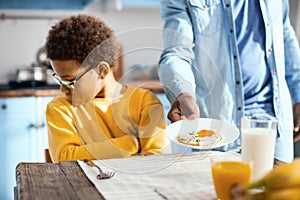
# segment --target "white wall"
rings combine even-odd
[[[10,74],[15,73],[16,68],[27,67],[32,63],[36,61],[36,54],[39,48],[44,44],[47,33],[53,23],[58,21],[52,18],[78,13],[78,11],[52,11],[8,10],[0,10],[0,13],[5,13],[9,18],[0,21],[0,80],[0,84],[5,83],[10,79]],[[111,28],[115,30],[118,39],[123,47],[124,70],[128,71],[133,65],[143,63],[143,64],[156,63],[160,54],[162,43],[161,32],[162,22],[159,15],[159,8],[125,8],[121,11],[114,11],[105,13],[99,12],[95,6],[82,11],[83,12],[95,15],[103,19]],[[32,16],[37,16],[48,17],[51,19],[26,19]],[[125,80],[129,80],[131,77],[125,77]],[[12,19],[8,16],[19,17]]]

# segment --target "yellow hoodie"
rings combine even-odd
[[[71,101],[63,95],[57,96],[48,104],[46,114],[48,129],[49,148],[52,161],[57,162],[69,160],[98,159],[118,158],[127,157],[136,154],[144,155],[161,153],[167,148],[170,143],[164,133],[166,126],[162,105],[156,96],[150,91],[139,88],[127,87],[126,91],[120,96],[116,98],[96,98],[92,101],[77,107],[72,106]]]

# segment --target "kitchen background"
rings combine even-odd
[[[122,52],[123,82],[131,82],[139,79],[143,79],[149,81],[157,81],[157,76],[155,73],[155,68],[161,51],[162,43],[161,29],[163,24],[160,18],[159,11],[159,0],[123,0],[121,5],[121,0],[98,0],[102,5],[93,3],[92,0],[45,0],[41,1],[37,0],[0,0],[0,59],[1,63],[0,68],[0,85],[6,85],[10,80],[14,79],[17,69],[27,68],[37,61],[37,52],[44,44],[47,33],[52,24],[56,23],[58,18],[78,13],[86,13],[93,14],[103,19],[110,27],[114,29],[122,47]],[[43,161],[44,157],[42,150],[47,147],[47,131],[45,125],[44,113],[46,105],[52,97],[25,96],[18,98],[0,98],[0,124],[1,128],[0,135],[0,160],[4,161],[0,167],[0,199],[13,199],[13,186],[15,186],[15,168],[17,163],[21,161]],[[294,26],[298,39],[300,39],[300,5],[299,0],[290,0],[291,5],[290,10],[291,21]],[[156,94],[162,101],[166,110],[170,109],[164,94]],[[298,142],[295,153],[296,156],[300,156],[300,143]],[[50,78],[48,83],[52,83]]]
[[[121,44],[123,49],[123,71],[127,72],[140,66],[152,67],[157,63],[162,44],[161,31],[162,23],[159,14],[158,1],[147,0],[143,3],[138,1],[135,4],[123,3],[123,8],[119,11],[109,9],[105,10],[99,5],[92,3],[84,7],[83,10],[41,10],[6,10],[2,11],[2,21],[0,15],[0,52],[2,52],[0,56],[1,61],[0,72],[0,83],[6,83],[14,73],[16,69],[30,66],[32,62],[36,62],[36,55],[39,48],[44,44],[47,33],[52,24],[57,22],[57,17],[66,16],[77,13],[87,13],[96,15],[103,19],[110,27],[114,29]],[[128,81],[135,77],[126,76],[123,78]]]

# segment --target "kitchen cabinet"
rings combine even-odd
[[[53,98],[51,97],[24,97],[20,98],[0,98],[0,125],[1,129],[0,134],[0,158],[1,162],[0,169],[0,181],[1,179],[0,195],[1,199],[13,199],[13,188],[16,184],[15,177],[15,168],[19,162],[45,162],[44,153],[44,149],[48,148],[47,129],[45,119],[45,112],[47,103]]]

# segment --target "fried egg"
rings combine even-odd
[[[177,136],[177,140],[181,143],[194,146],[212,146],[218,142],[219,142],[222,140],[222,136],[214,131],[205,129],[203,129],[198,131],[194,131],[187,133],[180,134]]]

